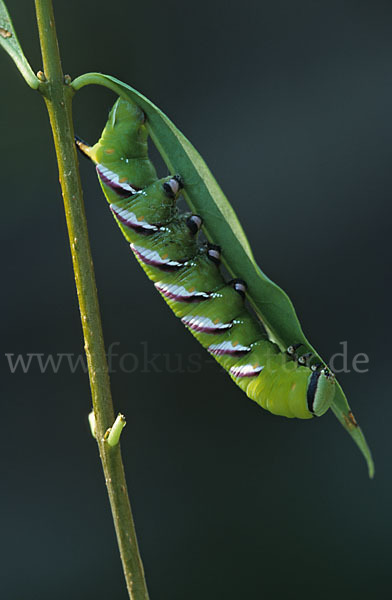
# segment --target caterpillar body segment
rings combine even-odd
[[[203,246],[198,243],[198,232],[202,224],[202,216],[180,213],[175,205],[184,183],[179,175],[172,175],[158,180],[154,167],[148,158],[147,137],[144,114],[137,106],[120,98],[111,110],[107,124],[98,143],[90,147],[80,140],[76,140],[79,149],[95,162],[98,177],[112,213],[137,260],[175,314],[198,340],[224,368],[239,387],[253,400],[273,414],[306,419],[324,414],[328,409],[334,395],[334,377],[326,367],[311,370],[308,357],[298,364],[295,344],[284,354],[268,339],[260,323],[245,306],[246,283],[240,279],[225,281],[219,268],[221,248],[212,244]]]

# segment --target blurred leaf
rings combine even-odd
[[[147,125],[152,138],[171,173],[180,173],[185,183],[184,195],[192,211],[203,216],[203,230],[208,239],[222,247],[222,260],[228,270],[233,276],[244,278],[248,287],[247,296],[271,338],[284,350],[291,345],[300,342],[321,361],[324,362],[307,340],[302,330],[293,306],[287,294],[264,274],[256,263],[244,232],[233,209],[199,153],[163,112],[144,96],[132,88],[113,77],[97,73],[90,73],[77,78],[72,84],[75,90],[90,83],[107,86],[124,98],[129,98],[141,107],[147,116]],[[374,476],[374,466],[370,450],[362,433],[354,418],[341,387],[337,384],[332,409],[339,421],[356,443],[366,459],[370,477]]]
[[[39,85],[39,81],[35,75],[23,53],[22,49],[20,45],[10,17],[3,0],[0,0],[0,44],[11,57],[24,78],[30,87],[37,89]]]

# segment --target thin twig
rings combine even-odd
[[[54,139],[59,171],[81,317],[95,418],[95,429],[115,526],[129,597],[133,600],[148,600],[148,595],[143,568],[139,552],[127,489],[119,444],[112,447],[104,439],[105,432],[113,425],[114,415],[95,280],[75,148],[71,108],[71,103],[74,92],[63,76],[51,0],[35,0],[36,12],[46,81],[41,82],[39,90],[44,97],[48,111]]]

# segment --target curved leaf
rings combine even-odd
[[[203,215],[203,231],[209,239],[223,248],[222,260],[232,275],[246,280],[248,288],[247,296],[270,336],[284,351],[291,344],[301,342],[307,349],[321,359],[305,337],[292,304],[286,293],[266,276],[255,262],[249,243],[234,211],[199,153],[163,112],[144,96],[132,88],[113,77],[97,73],[90,73],[77,78],[72,84],[75,90],[91,83],[107,86],[119,95],[132,100],[140,106],[147,116],[147,125],[151,136],[171,173],[180,173],[185,183],[185,197],[192,211]],[[355,420],[341,387],[337,385],[332,410],[342,425],[355,441],[366,459],[370,476],[374,476],[374,466],[371,454],[362,432]]]
[[[34,73],[25,57],[19,42],[7,9],[3,0],[0,0],[0,44],[11,57],[24,78],[30,87],[37,89],[39,85],[39,81]]]

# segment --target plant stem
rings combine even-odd
[[[46,82],[40,84],[39,89],[44,96],[50,120],[56,152],[73,264],[86,352],[93,406],[96,422],[96,435],[114,521],[121,558],[129,596],[133,600],[148,600],[148,594],[133,521],[119,445],[112,447],[103,440],[106,430],[113,425],[114,415],[96,286],[76,155],[71,108],[71,103],[74,92],[64,81],[58,45],[52,4],[52,0],[35,0],[36,11]]]

